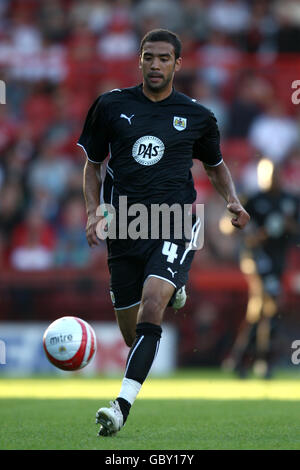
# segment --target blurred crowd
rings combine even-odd
[[[0,105],[0,265],[21,270],[60,267],[84,267],[93,264],[105,249],[104,245],[92,253],[85,239],[85,210],[82,191],[83,152],[76,144],[87,110],[96,97],[103,92],[118,87],[132,86],[141,81],[137,65],[137,54],[140,40],[148,30],[159,27],[168,28],[179,33],[183,43],[183,70],[176,79],[176,88],[188,94],[212,110],[218,119],[222,140],[222,149],[241,195],[247,197],[259,190],[256,170],[259,159],[265,156],[283,167],[282,186],[300,196],[300,105],[293,104],[291,83],[300,78],[300,0],[50,0],[0,0],[0,78],[5,84],[5,102]],[[229,263],[235,260],[237,245],[234,237],[226,237],[226,224],[216,231],[216,225],[224,212],[224,203],[214,192],[200,165],[194,165],[194,175],[199,201],[206,204],[207,242],[203,255],[209,264],[222,260]]]

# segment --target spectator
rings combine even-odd
[[[111,22],[108,26],[107,30],[99,40],[98,45],[98,51],[99,57],[104,60],[115,61],[134,58],[136,56],[136,52],[138,48],[138,43],[137,36],[127,18],[119,17],[113,17]]]
[[[241,33],[245,31],[249,27],[250,19],[250,12],[248,7],[247,2],[240,0],[221,0],[223,1],[213,2],[212,3],[208,10],[208,20],[209,24],[212,29],[217,30],[230,35],[236,35]]]
[[[4,169],[1,165],[0,168],[0,191],[2,188],[2,186],[4,182]]]
[[[21,185],[16,182],[5,182],[0,191],[0,225],[1,229],[5,235],[6,242],[9,242],[12,233],[16,225],[20,223],[24,212],[25,207],[24,200],[24,192]]]
[[[90,257],[90,250],[88,246],[83,228],[86,222],[85,206],[81,196],[69,198],[63,206],[58,234],[58,241],[55,252],[55,266],[82,267],[88,265]]]
[[[243,35],[243,40],[245,43],[245,50],[250,53],[274,53],[276,50],[275,38],[277,33],[278,27],[277,21],[272,14],[271,7],[271,3],[267,0],[254,0],[251,4],[252,11],[249,26]]]
[[[39,18],[39,26],[44,38],[48,41],[52,43],[57,43],[62,42],[68,37],[69,29],[67,23],[67,18],[66,13],[63,8],[61,3],[57,0],[53,0],[50,2],[42,2],[39,6],[38,16]]]
[[[205,0],[186,0],[182,3],[183,11],[182,22],[182,26],[180,30],[180,34],[181,38],[188,32],[190,37],[194,39],[197,43],[207,40],[209,32],[207,17],[206,11]],[[183,57],[186,57],[185,53]],[[182,41],[185,43],[185,40]]]
[[[230,69],[237,66],[241,58],[240,52],[230,39],[229,36],[218,30],[212,30],[207,40],[204,45],[199,47],[196,56],[198,60],[198,71],[211,85],[217,89],[224,87],[228,82],[230,75]]]
[[[0,272],[4,273],[7,268],[9,267],[9,259],[7,245],[7,239],[6,241],[7,235],[4,230],[0,230]]]
[[[12,18],[12,22],[10,30],[11,36],[12,51],[14,55],[23,56],[31,56],[42,51],[42,36],[41,32],[35,23],[36,11],[35,13],[20,4],[19,8],[14,11]]]
[[[273,5],[273,11],[275,18],[276,18],[283,23],[290,24],[300,26],[300,4],[298,0],[286,0],[283,2],[280,0],[276,0]]]
[[[54,145],[56,149],[59,153],[67,151],[69,140],[74,139],[77,128],[78,118],[76,115],[76,107],[73,103],[73,97],[66,88],[59,87],[53,95],[52,101],[53,105],[53,118],[44,135],[44,137],[50,146]]]
[[[105,28],[109,22],[111,18],[112,13],[112,9],[111,2],[104,0],[77,0],[72,2],[68,17],[69,21],[73,30],[77,25],[83,25],[87,26],[90,31],[97,33],[101,33]]]
[[[6,107],[6,105],[0,104],[0,151],[2,155],[8,148],[12,145],[17,136],[18,126],[16,122],[9,116]]]
[[[299,132],[295,121],[290,117],[285,114],[283,105],[274,99],[269,104],[262,115],[258,116],[253,122],[248,135],[249,141],[256,150],[260,152],[264,156],[268,156],[275,164],[282,162],[289,152],[299,144]]]
[[[243,74],[239,74],[236,81],[235,88],[235,93],[228,108],[228,112],[229,116],[228,120],[227,137],[232,138],[247,138],[251,126],[255,119],[259,117],[262,113],[264,104],[267,99],[273,99],[273,90],[270,84],[262,78],[250,71]]]
[[[300,187],[299,183],[300,179],[300,148],[298,147],[288,155],[284,162],[284,165],[282,171],[283,181],[282,179],[283,189],[289,191],[298,196],[300,196]]]
[[[183,6],[176,0],[141,0],[134,9],[135,23],[141,37],[150,29],[153,29],[164,25],[164,28],[174,31],[180,31],[183,27]]]
[[[250,160],[243,168],[241,178],[240,177],[242,192],[244,197],[249,198],[255,195],[260,190],[258,182],[258,172],[259,164],[262,160],[261,156],[257,152],[253,152],[252,158]]]
[[[47,84],[44,83],[32,86],[30,94],[23,104],[23,118],[27,125],[32,138],[35,144],[42,138],[48,127],[53,120],[54,114],[54,105],[52,99],[52,94],[53,88]]]
[[[209,82],[208,82],[200,78],[196,80],[191,88],[191,96],[197,100],[200,104],[206,107],[211,110],[214,114],[218,122],[218,126],[220,130],[222,137],[224,133],[225,135],[227,124],[227,106],[223,101],[217,94]]]
[[[0,4],[0,58],[1,76],[6,84],[6,105],[0,104],[0,188],[2,199],[0,203],[0,220],[9,241],[10,233],[25,215],[28,207],[35,206],[45,223],[57,224],[62,201],[77,193],[81,185],[82,157],[74,143],[81,128],[84,113],[96,96],[111,89],[129,86],[136,81],[138,75],[135,54],[140,39],[148,29],[161,26],[176,30],[183,39],[183,57],[187,65],[176,81],[177,89],[198,100],[213,111],[217,118],[222,134],[222,142],[225,159],[231,156],[232,170],[237,169],[237,186],[243,193],[257,190],[257,165],[262,153],[266,153],[276,161],[285,161],[285,184],[289,184],[294,193],[298,193],[298,165],[297,134],[294,121],[285,112],[271,111],[272,103],[277,103],[279,94],[284,105],[290,104],[290,77],[294,78],[297,62],[272,61],[272,71],[265,61],[265,51],[299,51],[299,2],[295,0],[280,1],[256,0],[252,2],[245,0],[96,0],[11,1],[2,0]],[[210,198],[211,185],[195,164],[194,171],[200,204]],[[212,263],[219,254],[225,262],[234,254],[230,247],[226,258],[226,244],[217,256],[213,248],[206,254]],[[259,53],[260,57],[243,55],[245,51]],[[212,213],[218,213],[218,204],[213,200]],[[290,105],[291,112],[297,111]]]
[[[276,37],[276,46],[277,52],[282,53],[300,53],[300,8],[298,0],[288,0],[284,2],[280,1],[276,1],[274,5],[274,15],[277,20],[279,25],[278,30]]]
[[[85,94],[87,102],[91,101],[95,95],[95,90],[97,82],[101,79],[101,74],[103,69],[103,65],[99,59],[96,48],[97,39],[86,26],[80,26],[73,29],[69,39],[66,44],[67,48],[66,75],[63,81],[63,85],[72,93],[73,93],[76,97],[80,102]],[[82,87],[82,83],[86,84],[83,91]]]
[[[40,188],[45,189],[51,193],[57,198],[59,198],[63,196],[65,192],[72,164],[69,159],[66,158],[58,153],[55,144],[51,143],[45,142],[40,154],[38,158],[32,164],[29,174],[28,182],[30,187],[34,190]]]
[[[53,192],[46,188],[44,188],[39,184],[36,188],[30,188],[30,199],[32,204],[40,214],[44,220],[51,223],[55,223],[59,212],[59,201]]]
[[[47,223],[43,219],[36,208],[32,207],[27,214],[24,221],[15,227],[12,237],[10,262],[13,268],[20,270],[43,270],[51,268],[54,263],[55,234],[53,228]]]

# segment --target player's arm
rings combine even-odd
[[[87,215],[86,235],[89,245],[92,247],[100,243],[96,230],[99,223],[104,217],[97,215],[97,210],[100,205],[101,178],[100,174],[102,161],[103,162],[108,154],[109,142],[108,118],[105,106],[103,103],[103,95],[93,103],[89,110],[85,121],[82,133],[78,141],[78,145],[83,148],[86,158],[83,174],[83,191],[85,200]],[[100,229],[97,233],[101,233]]]
[[[86,234],[88,242],[91,247],[98,245],[100,242],[97,236],[96,229],[98,224],[104,216],[97,216],[97,208],[99,207],[100,203],[101,177],[100,179],[101,164],[91,162],[87,159],[84,167],[83,176],[83,190],[85,201],[87,215]]]
[[[227,209],[236,216],[230,220],[232,225],[238,228],[244,228],[250,219],[249,215],[240,202],[236,192],[234,184],[229,170],[223,160],[220,148],[220,135],[216,119],[212,112],[209,112],[207,116],[207,131],[194,144],[193,153],[193,157],[201,160],[208,176],[212,184],[218,192],[225,200],[227,203]]]
[[[231,213],[235,215],[231,220],[232,225],[238,228],[244,228],[250,219],[249,215],[242,205],[236,193],[235,186],[232,179],[230,172],[226,164],[222,161],[221,163],[215,166],[209,166],[203,162],[204,167],[207,174],[212,184],[220,195],[224,198],[227,203],[227,208]]]

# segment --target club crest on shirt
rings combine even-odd
[[[187,123],[187,119],[182,117],[174,116],[173,119],[173,126],[176,130],[181,131],[185,129],[186,129]]]

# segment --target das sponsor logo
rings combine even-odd
[[[158,138],[154,136],[143,136],[135,142],[134,146],[133,144],[132,155],[133,157],[139,164],[147,166],[156,164],[160,160],[164,154],[165,147],[162,141]]]

